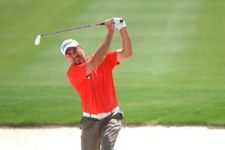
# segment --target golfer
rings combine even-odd
[[[121,61],[131,56],[132,54],[132,46],[130,38],[127,30],[125,21],[117,21],[123,18],[113,18],[105,21],[105,25],[107,30],[106,36],[101,45],[92,56],[85,56],[84,51],[77,41],[70,39],[63,42],[61,46],[61,51],[65,57],[71,65],[68,70],[67,75],[70,82],[77,92],[80,97],[82,104],[83,116],[80,122],[80,127],[82,131],[81,138],[81,146],[82,150],[113,150],[119,132],[121,127],[121,122],[123,118],[123,113],[119,108],[114,86],[112,71]],[[114,51],[109,51],[111,42],[114,34],[114,27],[119,29],[122,41],[122,48]]]

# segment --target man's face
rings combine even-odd
[[[69,63],[77,65],[81,64],[85,62],[85,56],[83,50],[79,47],[71,47],[67,49],[65,55],[66,59],[70,62]]]

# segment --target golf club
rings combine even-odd
[[[95,27],[103,25],[105,25],[105,23],[103,22],[101,23],[100,23],[88,25],[78,27],[68,28],[70,29],[65,29],[53,32],[45,33],[37,35],[35,39],[35,45],[39,45],[41,40],[41,37],[49,35],[57,34],[70,31],[75,30],[79,30],[83,28],[88,28]],[[124,21],[120,19],[118,20],[114,19],[113,21],[114,25],[116,23],[121,23]]]

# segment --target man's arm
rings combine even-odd
[[[133,52],[131,39],[130,38],[127,30],[126,27],[124,27],[120,29],[120,32],[122,40],[122,48],[117,50],[117,59],[119,62],[131,56],[132,56]]]
[[[105,21],[105,25],[107,28],[108,32],[106,36],[106,37],[103,42],[98,49],[91,60],[88,63],[87,61],[86,71],[86,75],[89,75],[104,59],[107,54],[107,53],[109,50],[109,49],[112,39],[114,33],[113,20],[114,19],[110,19]]]

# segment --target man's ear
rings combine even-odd
[[[79,47],[81,50],[83,55],[85,56],[85,53],[82,47],[80,45]]]
[[[85,57],[85,53],[83,49],[82,48],[82,53]]]

